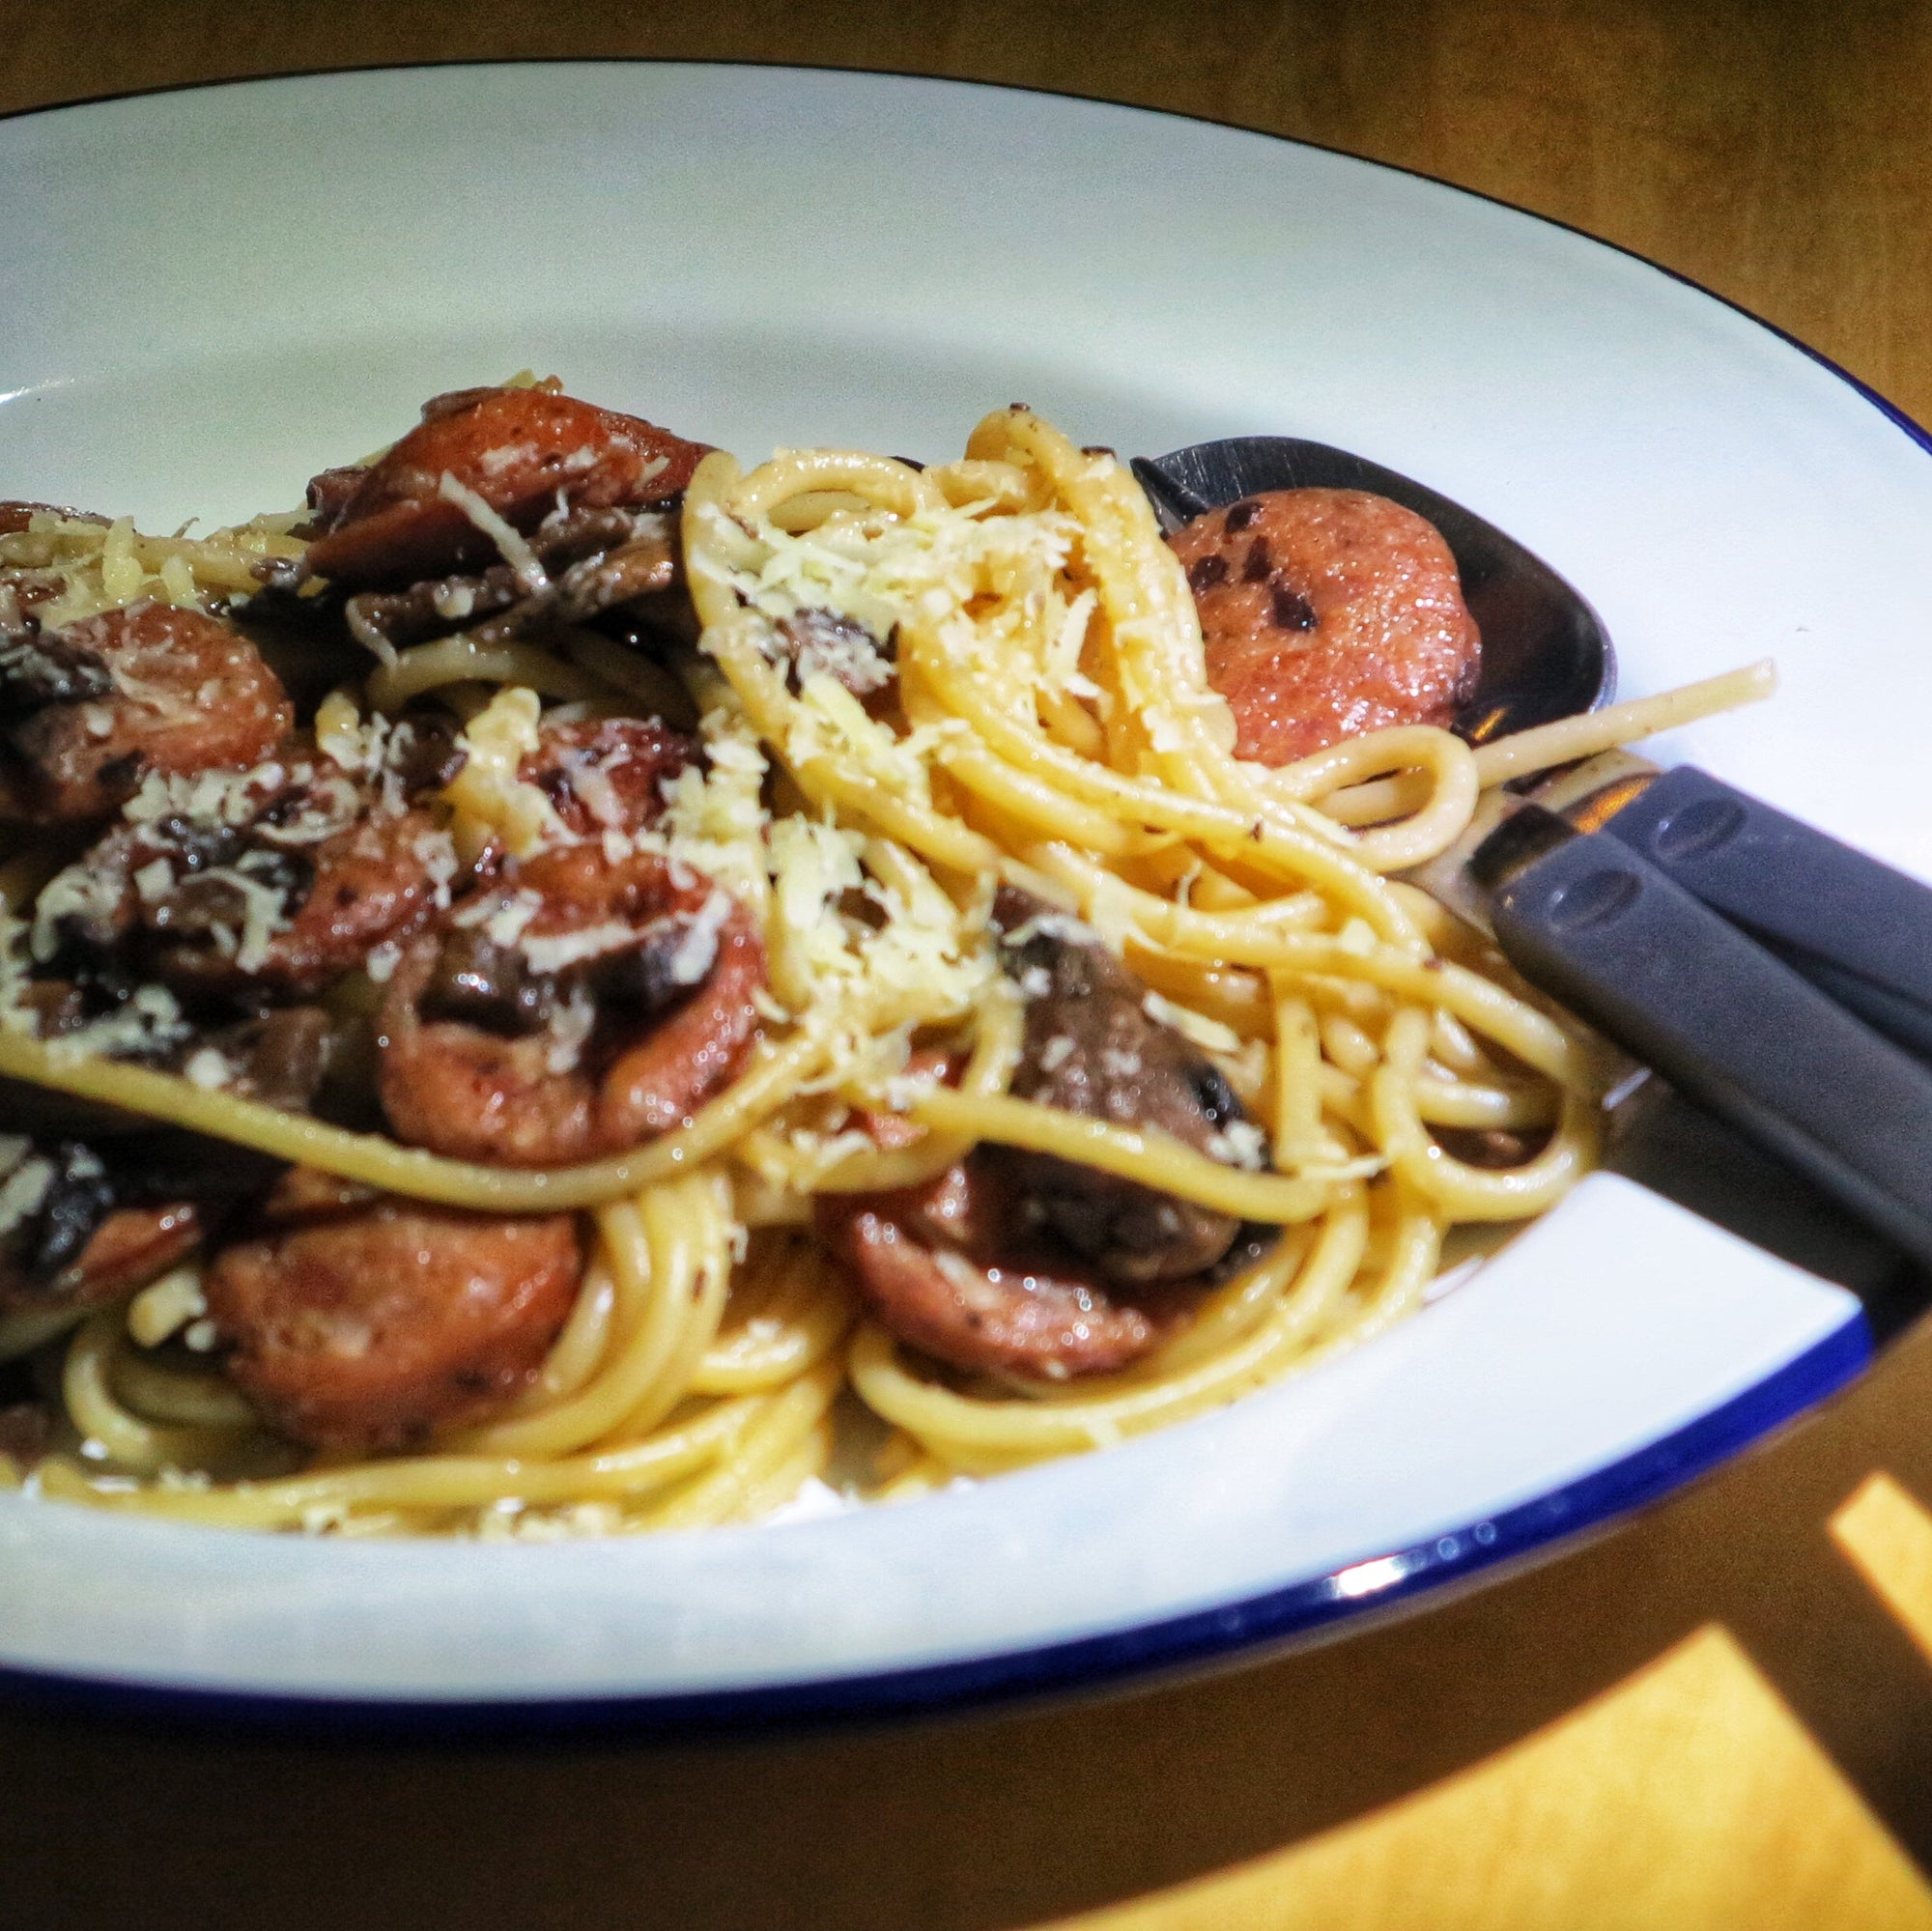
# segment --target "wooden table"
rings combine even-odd
[[[1092,1704],[768,1742],[649,1747],[620,1739],[539,1747],[316,1744],[159,1729],[22,1707],[0,1710],[0,1926],[244,1928],[744,1926],[913,1931],[1062,1923],[1167,1931],[1257,1927],[1886,1927],[1931,1924],[1932,1766],[1932,1333],[1917,1333],[1828,1411],[1619,1532],[1554,1562],[1327,1647]],[[752,0],[670,16],[603,0],[415,1],[99,0],[87,11],[18,0],[0,6],[0,110],[235,74],[433,59],[628,55],[786,61],[942,73],[1131,100],[1300,136],[1445,177],[1598,233],[1683,271],[1805,339],[1921,419],[1932,419],[1932,7],[1857,0],[1832,8],[1729,0],[1117,0],[1117,5]]]

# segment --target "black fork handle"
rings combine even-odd
[[[1700,900],[1750,933],[1831,997],[1913,1053],[1932,1058],[1932,891],[1915,879],[1691,766],[1662,773],[1602,827]]]
[[[1526,978],[1821,1188],[1921,1263],[1932,1265],[1932,1074],[1629,847],[1601,833],[1569,838],[1498,883],[1492,911],[1498,942]]]

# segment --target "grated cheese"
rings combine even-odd
[[[583,1048],[595,1028],[596,1010],[594,1002],[582,988],[577,986],[559,1008],[553,1013],[548,1028],[548,1044],[545,1060],[547,1068],[553,1075],[562,1075],[574,1071],[580,1064]]]
[[[8,1136],[8,1145],[20,1150],[14,1152],[11,1168],[4,1182],[0,1182],[0,1235],[11,1234],[24,1221],[39,1210],[53,1180],[54,1171],[51,1162],[41,1156],[23,1157],[31,1143],[18,1136]]]
[[[451,922],[460,929],[482,928],[484,935],[492,944],[505,948],[515,946],[531,921],[542,908],[543,901],[539,894],[526,888],[520,888],[507,894],[478,896],[459,909]]]
[[[232,1078],[235,1069],[224,1054],[214,1047],[202,1047],[189,1057],[183,1068],[183,1073],[189,1083],[203,1090],[217,1090],[226,1086]]]
[[[1235,1121],[1229,1122],[1208,1139],[1206,1148],[1210,1156],[1228,1165],[1253,1172],[1263,1171],[1267,1163],[1265,1136],[1258,1125],[1248,1121]]]
[[[54,959],[63,942],[63,927],[71,923],[87,929],[111,928],[119,916],[124,895],[121,883],[107,867],[96,868],[84,859],[63,868],[42,890],[35,902],[30,946],[35,962],[45,965]]]
[[[123,517],[112,525],[103,543],[99,563],[102,593],[113,605],[128,605],[141,594],[146,575],[134,551],[134,527],[132,517]]]
[[[656,840],[668,855],[720,883],[756,918],[762,914],[771,891],[764,845],[769,817],[761,793],[769,763],[749,721],[734,709],[721,707],[704,715],[698,727],[710,769],[688,766],[662,783],[666,809],[656,828]]]
[[[1034,916],[1005,935],[1002,943],[1009,948],[1022,949],[1036,936],[1044,936],[1075,947],[1092,947],[1099,943],[1099,933],[1091,925],[1069,914],[1046,911]]]
[[[201,882],[225,886],[240,896],[242,923],[235,938],[233,956],[238,969],[245,974],[256,974],[269,959],[271,941],[291,924],[286,896],[281,889],[248,873],[249,861],[263,855],[250,853],[236,866],[210,867],[200,874]],[[217,936],[224,927],[216,926]]]
[[[490,537],[526,593],[536,595],[549,587],[549,577],[526,539],[480,495],[445,469],[439,478],[438,495],[460,509],[481,532]]]
[[[1048,1040],[1038,1056],[1038,1064],[1040,1070],[1050,1075],[1059,1069],[1076,1050],[1076,1043],[1072,1037],[1064,1035],[1054,1036]]]
[[[637,942],[637,928],[622,921],[611,921],[553,935],[523,936],[515,943],[533,972],[547,977],[606,953],[628,949]]]
[[[1149,1017],[1178,1033],[1194,1044],[1209,1052],[1232,1054],[1239,1052],[1242,1044],[1240,1036],[1228,1026],[1179,1005],[1150,989],[1142,999],[1142,1008]]]
[[[668,976],[673,984],[688,986],[699,983],[710,972],[718,954],[718,934],[735,907],[727,893],[714,890],[690,924],[685,936],[667,966]]]
[[[347,772],[372,773],[381,767],[390,741],[390,722],[378,713],[365,722],[355,699],[344,690],[329,692],[318,708],[314,725],[317,747],[323,755]]]
[[[208,1314],[198,1266],[185,1264],[171,1270],[139,1292],[128,1304],[125,1321],[129,1335],[140,1347],[154,1349],[184,1327]]]

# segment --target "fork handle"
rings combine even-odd
[[[1861,1023],[1776,957],[1620,841],[1598,833],[1569,838],[1498,881],[1491,910],[1498,942],[1522,974],[1701,1103],[1790,1165],[1922,1263],[1932,1264],[1932,1072]]]
[[[1663,772],[1602,828],[1773,951],[1826,993],[1912,1052],[1932,1058],[1932,892],[1916,880],[1691,766]]]

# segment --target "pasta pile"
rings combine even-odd
[[[746,473],[722,451],[705,457],[683,498],[682,554],[702,633],[695,649],[657,663],[594,633],[483,646],[462,633],[399,651],[315,714],[317,745],[347,763],[406,704],[434,696],[463,722],[468,761],[443,800],[459,854],[494,837],[515,854],[542,843],[546,806],[515,770],[542,717],[660,715],[696,724],[705,758],[669,782],[666,816],[638,838],[725,887],[762,931],[770,968],[761,1040],[739,1077],[683,1126],[616,1155],[564,1170],[492,1168],[429,1153],[0,1025],[0,1071],[405,1196],[497,1213],[581,1211],[592,1231],[584,1285],[536,1381],[507,1411],[404,1455],[302,1458],[269,1434],[212,1357],[183,1348],[202,1306],[193,1260],[61,1336],[0,1317],[0,1354],[48,1349],[74,1440],[24,1478],[41,1495],[224,1526],[532,1537],[693,1527],[913,1494],[1117,1441],[1211,1410],[1378,1331],[1423,1301],[1453,1230],[1523,1220],[1553,1204],[1593,1161],[1606,1056],[1432,900],[1393,876],[1451,844],[1488,786],[1764,694],[1764,667],[1477,748],[1424,725],[1373,732],[1279,770],[1236,760],[1228,707],[1209,686],[1189,585],[1128,470],[1017,407],[985,417],[959,461],[928,469],[855,451],[786,452]],[[816,1200],[917,1185],[984,1142],[1058,1155],[1276,1231],[1146,1360],[1067,1382],[944,1369],[872,1320],[812,1227]],[[1012,1095],[1023,1018],[990,919],[1002,884],[1085,922],[1150,989],[1149,1007],[1219,1065],[1258,1127],[1216,1155]],[[272,520],[197,543],[41,519],[0,544],[0,562],[44,555],[107,603],[235,594],[256,556],[300,550]],[[1458,1158],[1442,1135],[1517,1134],[1536,1150],[1504,1167]],[[6,908],[24,917],[48,866],[27,848],[0,867]],[[963,1068],[950,1085],[930,1070],[936,1045]]]

